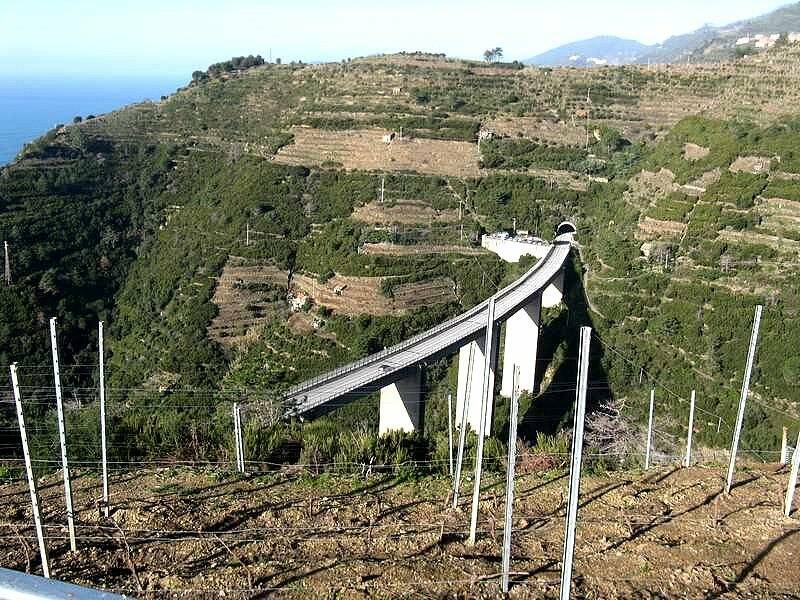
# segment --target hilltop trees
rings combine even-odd
[[[192,75],[193,80],[196,81],[203,78],[203,75],[210,77],[217,77],[225,73],[230,73],[236,71],[240,71],[265,64],[265,61],[261,55],[249,55],[245,56],[233,57],[229,60],[217,63],[211,64],[208,68],[205,74],[201,71],[195,71]]]
[[[503,56],[503,51],[501,47],[496,47],[492,49],[487,49],[483,54],[485,62],[494,62],[501,59]]]

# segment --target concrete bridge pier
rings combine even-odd
[[[535,294],[529,303],[511,316],[506,322],[506,330],[503,360],[502,384],[500,394],[509,399],[512,395],[514,365],[519,369],[518,384],[520,392],[525,391],[533,393],[535,382],[541,313],[543,294]]]
[[[481,406],[483,394],[485,355],[485,339],[482,335],[478,340],[472,342],[460,348],[459,355],[455,423],[456,427],[460,427],[465,403],[467,399],[467,425],[475,432],[479,431]],[[490,379],[493,396],[494,384],[494,378],[497,368],[497,348],[499,337],[494,333],[494,350],[492,354],[490,363],[491,367]],[[493,415],[493,402],[490,401],[487,406],[485,425],[486,436],[490,434]],[[497,331],[496,325],[493,331]]]
[[[421,428],[423,411],[421,382],[422,378],[422,372],[420,366],[413,366],[403,378],[383,387],[380,392],[379,413],[379,435],[383,435],[393,431],[400,431],[410,433]]]
[[[564,284],[565,278],[564,269],[562,268],[545,289],[542,294],[542,307],[547,308],[552,308],[557,306],[562,303],[563,298]]]

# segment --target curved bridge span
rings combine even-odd
[[[303,416],[311,418],[349,401],[381,388],[381,431],[401,430],[412,431],[421,424],[421,400],[419,386],[419,366],[460,350],[457,415],[459,419],[465,402],[474,407],[481,403],[469,400],[482,394],[483,367],[490,300],[486,300],[464,313],[396,345],[298,384],[287,391],[283,398],[286,407],[286,416]],[[494,295],[494,324],[508,322],[506,334],[505,364],[514,364],[521,369],[519,386],[532,392],[541,306],[554,306],[560,302],[563,289],[563,267],[569,255],[575,228],[564,230],[560,227],[559,233],[543,257],[523,276]],[[490,343],[492,377],[495,370],[498,327],[493,327],[494,333]],[[503,381],[502,395],[510,395],[510,377]],[[477,430],[476,417],[468,407],[470,425]]]
[[[491,370],[494,376],[499,327],[492,327],[494,335],[486,336],[489,317],[489,299],[460,315],[389,348],[301,383],[288,390],[283,397],[287,416],[302,416],[312,418],[346,402],[381,388],[381,432],[396,430],[412,431],[421,425],[421,406],[419,366],[460,350],[457,423],[466,401],[470,425],[477,430],[476,418],[471,408],[481,404],[475,400],[482,392],[486,338],[490,336]],[[563,286],[563,268],[569,255],[575,227],[557,236],[543,257],[521,277],[494,295],[493,324],[508,322],[505,349],[505,364],[520,367],[520,387],[532,391],[541,306],[554,306],[560,303]],[[510,376],[508,386],[504,376],[502,395],[510,395]]]

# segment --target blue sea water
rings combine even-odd
[[[11,162],[25,144],[35,139],[59,123],[70,123],[75,116],[97,115],[108,112],[128,104],[148,99],[157,100],[163,95],[168,95],[187,82],[189,77],[159,75],[153,76],[121,76],[111,77],[99,75],[78,77],[60,77],[0,76],[0,166]]]

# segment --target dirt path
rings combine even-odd
[[[110,521],[101,521],[95,503],[101,492],[97,477],[78,474],[75,481],[79,552],[68,553],[60,479],[53,475],[42,482],[41,491],[54,576],[68,581],[125,591],[142,598],[219,598],[261,598],[279,590],[283,596],[305,598],[417,596],[497,597],[503,502],[502,474],[489,474],[484,490],[477,545],[467,545],[470,494],[465,489],[459,509],[449,508],[449,480],[430,476],[404,482],[385,476],[301,476],[284,473],[241,479],[211,470],[163,469],[114,476],[111,483],[113,503]],[[771,468],[739,473],[739,483],[730,496],[721,495],[724,466],[711,468],[657,469],[583,478],[574,575],[575,595],[588,598],[674,597],[701,598],[772,597],[795,594],[800,583],[795,561],[800,552],[800,520],[780,515],[786,473]],[[563,534],[565,473],[521,475],[517,483],[513,545],[514,598],[557,597]],[[3,566],[24,570],[29,559],[34,572],[39,569],[27,491],[23,484],[2,485]]]

